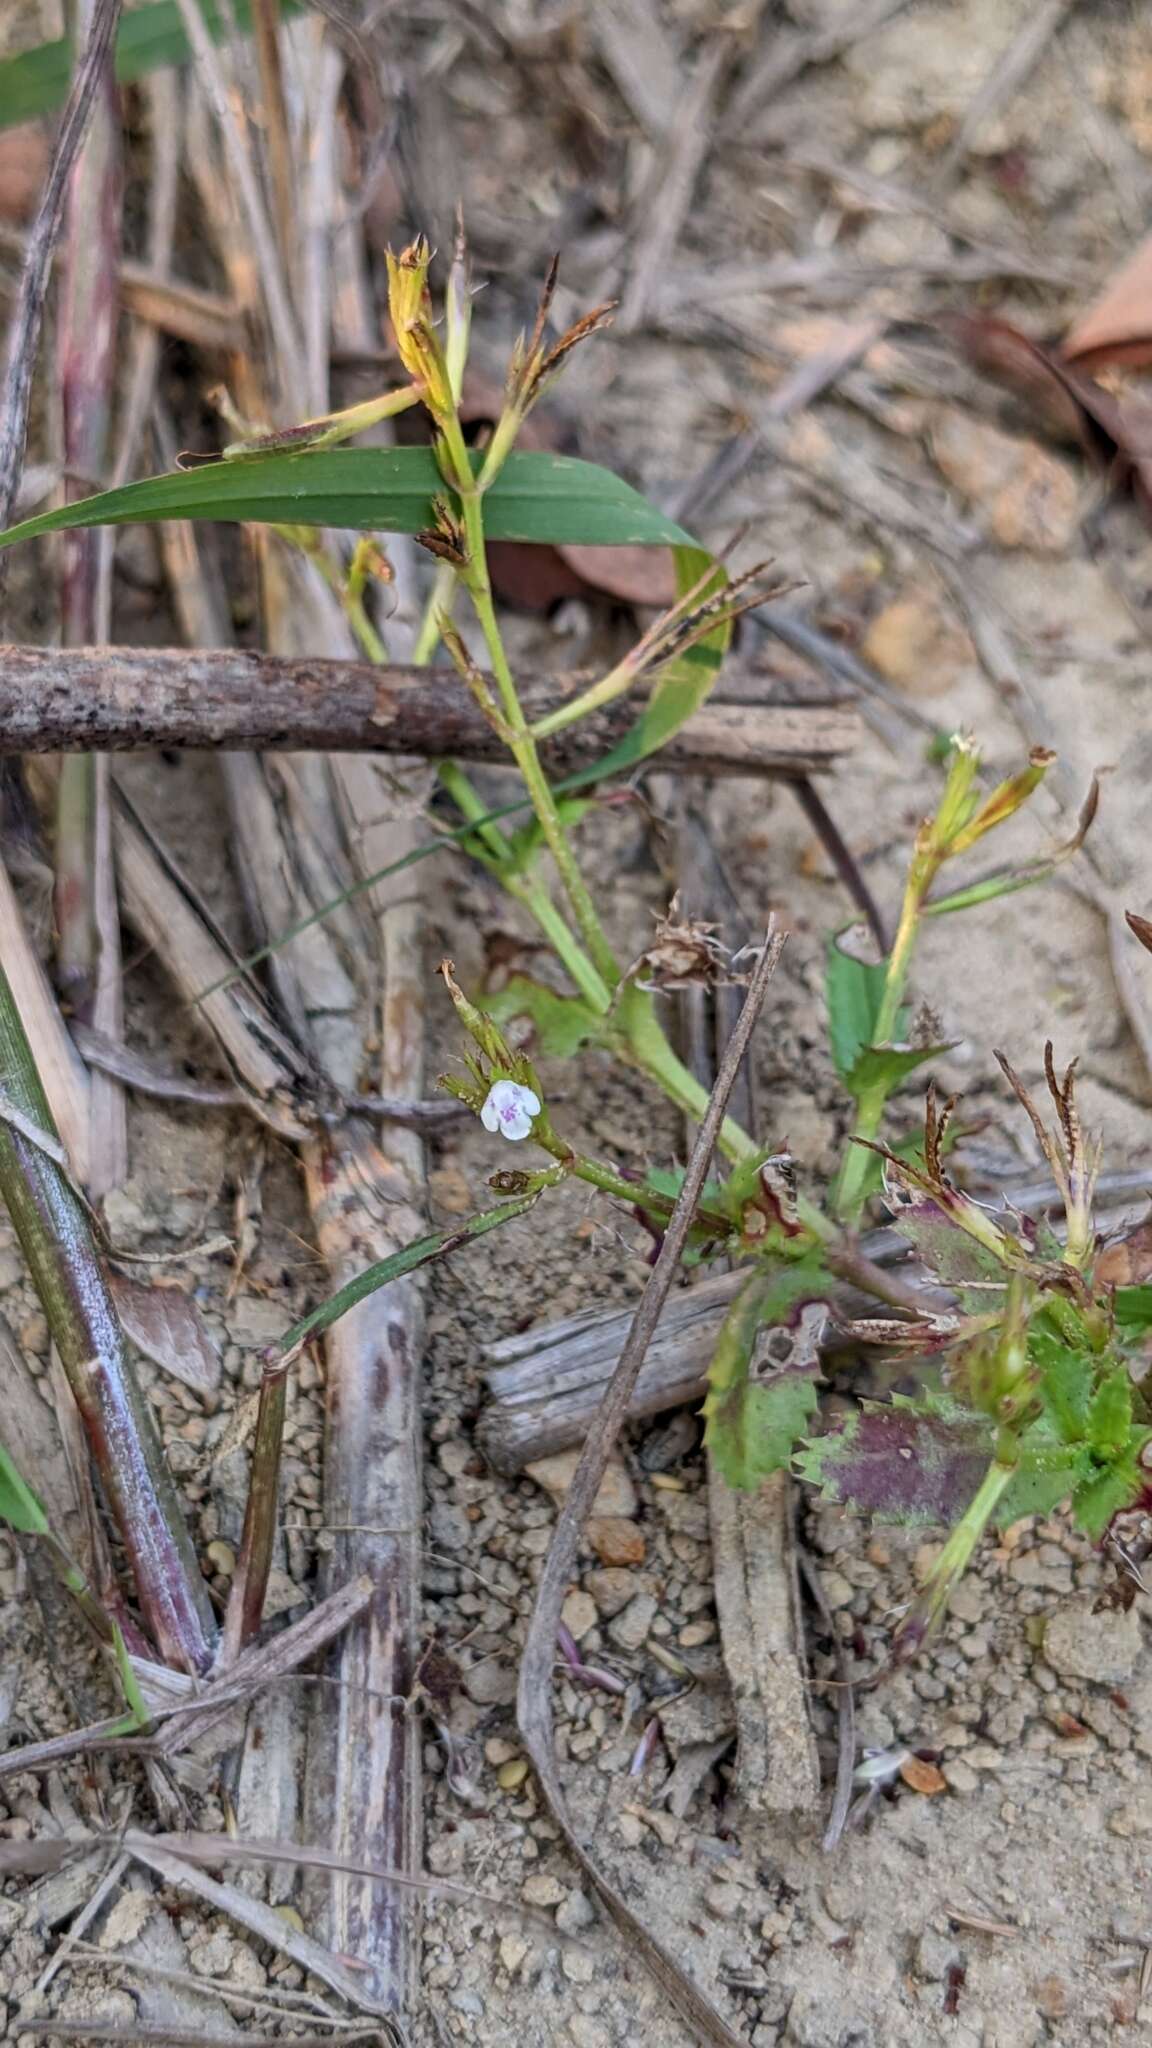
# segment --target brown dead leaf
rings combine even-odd
[[[735,979],[728,970],[728,952],[716,935],[717,925],[680,917],[679,897],[673,897],[667,915],[658,916],[653,940],[637,963],[637,986],[647,990],[674,991],[696,986],[708,988],[730,984]]]
[[[0,221],[21,227],[31,220],[48,169],[49,149],[47,134],[39,123],[29,122],[0,133]]]
[[[218,1386],[222,1369],[220,1355],[195,1302],[178,1287],[151,1286],[113,1271],[109,1279],[117,1312],[129,1338],[145,1357],[198,1393],[212,1392]]]
[[[1039,553],[1064,553],[1071,544],[1078,526],[1078,485],[1072,466],[1030,440],[1008,434],[955,408],[947,408],[938,415],[931,433],[931,452],[942,474],[965,498],[987,512],[990,530],[1003,547]]]
[[[1116,1287],[1146,1284],[1152,1276],[1152,1219],[1142,1223],[1122,1238],[1104,1248],[1097,1257],[1093,1277],[1097,1283]]]
[[[1148,236],[1110,278],[1096,299],[1072,325],[1059,351],[1065,361],[1083,370],[1099,368],[1106,364],[1146,365],[1152,362],[1152,236]]]
[[[561,545],[557,551],[564,563],[580,577],[589,588],[626,603],[663,609],[676,601],[677,591],[671,551],[667,548],[632,545],[613,547],[594,545]]]
[[[897,686],[916,696],[933,697],[946,693],[975,658],[971,642],[962,629],[934,596],[910,589],[882,609],[869,626],[861,651],[866,661]]]
[[[900,1768],[900,1777],[909,1788],[924,1796],[934,1796],[947,1790],[947,1781],[938,1767],[913,1755],[907,1758]]]
[[[961,314],[944,317],[939,324],[975,367],[1023,400],[1056,436],[1076,443],[1105,463],[1114,459],[1117,449],[1116,401],[1088,378],[1064,366],[1051,352],[1007,322],[982,316]]]
[[[1152,922],[1132,912],[1126,912],[1126,921],[1133,934],[1148,951],[1152,952]]]
[[[1112,394],[1078,368],[1065,365],[1058,355],[1036,343],[1008,323],[964,314],[940,322],[975,366],[1027,403],[1052,434],[1075,441],[1120,485],[1131,485],[1146,517],[1152,516],[1152,405],[1142,398]]]

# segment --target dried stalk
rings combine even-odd
[[[708,1499],[714,1587],[722,1653],[736,1713],[737,1750],[733,1790],[742,1809],[768,1815],[811,1814],[819,1804],[819,1769],[809,1712],[794,1530],[795,1486],[787,1470],[775,1473],[751,1496],[730,1487],[710,1458],[708,1474]],[[730,949],[741,947],[749,935],[732,902],[730,886],[703,817],[688,809],[679,834],[680,899],[685,915],[717,922]],[[721,986],[712,991],[689,987],[680,999],[694,1044],[685,1052],[696,1078],[710,1088],[733,1027],[738,990]],[[758,1129],[746,1061],[735,1083],[747,1099],[736,1110],[750,1130]]]
[[[121,202],[120,112],[110,47],[101,70],[89,131],[71,178],[67,215],[67,256],[57,329],[57,374],[61,398],[63,451],[70,497],[76,494],[75,478],[90,479],[104,474],[115,383]],[[111,1038],[119,1037],[123,1023],[120,935],[110,832],[108,768],[89,755],[71,755],[62,762],[58,790],[56,856],[56,963],[58,982],[74,1011]],[[61,631],[65,646],[87,646],[99,637],[101,617],[107,614],[112,556],[105,536],[91,529],[62,536]],[[89,1191],[96,1200],[125,1178],[127,1170],[127,1123],[124,1093],[112,1078],[99,1074],[90,1085]],[[80,16],[86,29],[92,27],[93,0],[86,0]]]
[[[126,919],[163,961],[184,1000],[195,1007],[237,1073],[264,1107],[265,1117],[286,1135],[303,1136],[304,1128],[291,1112],[290,1095],[295,1080],[307,1070],[307,1064],[274,1022],[263,1003],[243,982],[233,981],[227,989],[213,986],[233,973],[235,962],[209,931],[172,876],[158,860],[142,829],[118,794],[114,822],[116,854]]]
[[[414,1276],[370,1297],[334,1328],[329,1339],[324,1501],[328,1518],[354,1525],[338,1538],[333,1560],[343,1572],[368,1572],[376,1586],[372,1610],[336,1645],[337,1716],[312,1728],[317,1761],[336,1748],[334,1796],[322,1818],[337,1863],[354,1866],[382,1860],[413,1877],[422,1870],[421,1727],[407,1706],[379,1710],[379,1696],[406,1699],[413,1687],[421,1584],[423,1294]],[[339,1212],[321,1176],[335,1163],[340,1182],[363,1171],[363,1139],[352,1124],[329,1151],[310,1146],[305,1165],[321,1246],[334,1279],[393,1251],[425,1228],[425,1157],[419,1135],[394,1127],[382,1131],[372,1194],[360,1182],[354,1208]],[[382,1092],[417,1097],[424,1088],[424,1000],[420,869],[401,872],[371,891],[366,904],[374,924],[372,1014],[377,1015],[380,1050],[373,1079]],[[346,1868],[332,1875],[328,1927],[333,1945],[361,1955],[399,2020],[411,2013],[419,1992],[418,1896],[405,1888],[381,1887]],[[363,877],[409,853],[422,835],[418,792],[405,791],[412,763],[398,759],[387,782],[372,761],[344,755],[331,761],[330,773],[355,872]],[[334,337],[351,347],[369,344],[375,323],[355,240],[343,236],[332,284]],[[401,546],[392,553],[408,614],[414,617],[413,548]],[[312,211],[348,203],[320,186]],[[320,158],[316,169],[334,178],[333,160]]]
[[[239,1559],[230,1594],[220,1648],[220,1668],[227,1670],[259,1634],[278,1524],[279,1478],[286,1407],[288,1358],[280,1358],[266,1364],[262,1378]]]
[[[317,1717],[306,1785],[316,1827],[333,1845],[330,1926],[332,1947],[357,1958],[364,1998],[397,2015],[411,2009],[415,1984],[415,1917],[404,1895],[357,1872],[381,1856],[402,1873],[419,1871],[419,1733],[402,1706],[411,1684],[418,1577],[421,1310],[418,1289],[410,1280],[365,1300],[335,1327],[328,1344],[328,1438],[324,1468],[330,1520],[346,1525],[332,1570],[369,1572],[375,1588],[370,1612],[343,1638],[334,1670],[337,1720],[327,1701]],[[309,754],[267,764],[234,753],[226,757],[226,780],[242,873],[256,931],[270,937],[351,880],[347,847],[361,875],[410,845],[420,804],[399,825],[375,826],[397,803],[369,763],[350,762],[341,770]],[[384,1060],[381,1087],[407,1100],[420,1094],[422,1047],[417,921],[410,876],[373,901],[381,953],[375,981],[358,988],[351,976],[372,958],[371,927],[357,904],[273,957],[277,991],[313,1059],[343,1095],[355,1087],[366,1035],[382,1005]],[[289,418],[326,403],[328,275],[323,237],[310,241],[306,266],[295,248],[276,251],[241,128],[223,127],[231,180],[212,180],[213,142],[195,155],[202,200],[237,298],[251,302],[252,255],[269,333],[280,407]],[[377,1147],[362,1124],[352,1120],[305,1147],[306,1180],[322,1254],[337,1287],[421,1231],[422,1162],[418,1137],[389,1131]],[[345,619],[308,564],[286,566],[275,542],[255,535],[268,644],[283,655],[350,648]],[[344,207],[331,188],[336,152],[326,143],[339,89],[340,62],[321,45],[307,54],[307,100],[294,145],[316,187],[299,203],[300,220],[332,220]],[[281,265],[308,277],[307,365],[284,313]],[[233,390],[251,417],[277,417],[247,357],[232,365]],[[196,52],[198,71],[226,125],[219,70]],[[292,746],[329,745],[329,733],[299,726],[285,735]],[[350,743],[378,745],[381,728],[361,726]],[[259,729],[242,738],[283,745],[285,737]],[[375,710],[380,676],[363,671]],[[247,244],[236,233],[236,210],[245,218]],[[374,328],[366,312],[360,342]]]
[[[574,1315],[486,1347],[486,1375],[492,1398],[477,1424],[477,1444],[497,1471],[511,1476],[530,1462],[581,1441],[592,1424],[618,1360],[632,1318],[631,1309]],[[670,1296],[630,1399],[629,1421],[700,1400],[706,1388],[707,1360],[744,1274],[721,1274]]]
[[[783,935],[768,935],[688,1162],[685,1177],[653,1270],[566,1497],[543,1568],[521,1666],[517,1700],[518,1727],[550,1810],[588,1878],[600,1893],[629,1944],[635,1947],[697,2038],[727,2048],[739,2048],[739,2040],[671,1954],[654,1937],[608,1881],[572,1823],[556,1766],[553,1733],[552,1675],[561,1608],[576,1569],[580,1532],[591,1509],[613,1446],[626,1419],[629,1402],[675,1278],[731,1092],[783,945]]]
[[[383,753],[506,763],[507,751],[470,695],[419,668],[331,659],[298,659],[236,650],[210,638],[202,623],[192,652],[151,648],[49,649],[10,646],[0,649],[0,754],[75,748],[122,750],[144,747],[299,749]],[[860,742],[860,717],[850,706],[767,702],[739,693],[738,673],[688,723],[660,755],[661,767],[681,773],[798,777],[825,771]],[[626,697],[542,742],[541,756],[550,775],[563,775],[591,765],[621,738],[637,713]],[[542,717],[560,702],[556,684],[529,679],[520,690],[529,717]],[[181,544],[179,529],[163,529],[164,551]]]
[[[86,1185],[89,1147],[88,1074],[67,1032],[36,949],[30,937],[6,867],[0,861],[0,967],[8,978],[27,1039],[36,1047],[39,1072],[49,1102],[53,1124],[59,1132],[77,1180]]]
[[[72,83],[59,128],[51,167],[27,244],[17,301],[11,324],[3,388],[0,398],[0,526],[8,524],[23,456],[37,344],[54,247],[58,236],[68,182],[89,122],[108,50],[112,45],[120,10],[120,0],[96,0],[89,37]],[[3,589],[4,565],[0,564],[0,594]]]
[[[145,1620],[163,1657],[185,1669],[202,1672],[210,1661],[214,1627],[206,1591],[150,1413],[133,1374],[122,1332],[108,1291],[88,1214],[67,1174],[44,1147],[0,1115],[0,1186],[85,1428],[110,1505],[131,1564]],[[58,1144],[47,1101],[7,978],[0,969],[0,1066],[9,1096],[22,1121]]]

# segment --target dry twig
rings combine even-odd
[[[54,649],[7,647],[0,649],[0,755],[72,748],[123,750],[149,746],[278,750],[316,749],[506,762],[507,750],[471,696],[437,672],[396,664],[384,668],[351,659],[295,658],[213,646],[201,632],[194,651],[148,648]],[[819,773],[857,745],[860,727],[853,709],[839,704],[783,704],[742,696],[737,671],[661,753],[661,766],[678,772],[797,775]],[[541,743],[542,758],[551,774],[565,774],[589,766],[621,738],[636,716],[635,703],[625,696]],[[521,691],[527,714],[535,719],[558,707],[557,685],[529,678]]]
[[[29,238],[15,311],[11,323],[3,389],[0,393],[0,527],[8,524],[23,455],[37,345],[53,253],[59,232],[68,182],[90,121],[107,54],[114,37],[120,10],[120,0],[96,0],[84,55],[76,70],[58,132],[52,163]],[[0,565],[0,588],[2,592],[4,571]]]
[[[699,2039],[727,2048],[739,2048],[738,2039],[668,1950],[653,1936],[610,1883],[575,1828],[558,1775],[553,1744],[552,1673],[561,1608],[575,1569],[580,1533],[590,1511],[613,1446],[626,1419],[630,1399],[674,1280],[729,1098],[783,946],[783,935],[768,935],[687,1166],[684,1182],[669,1222],[653,1272],[634,1317],[628,1338],[584,1448],[545,1560],[521,1665],[517,1702],[518,1725],[547,1804],[583,1870],[604,1899],[615,1920]]]

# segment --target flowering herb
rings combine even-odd
[[[707,1093],[679,1057],[665,1028],[668,991],[735,979],[721,933],[670,908],[640,960],[620,960],[587,880],[579,840],[597,814],[593,785],[621,778],[675,735],[713,688],[740,612],[778,592],[759,567],[734,575],[620,479],[596,465],[516,447],[526,415],[569,354],[605,324],[610,308],[598,307],[553,341],[548,328],[556,278],[550,271],[534,328],[513,350],[501,409],[483,450],[469,446],[459,406],[470,340],[471,290],[464,247],[457,245],[441,323],[429,284],[430,249],[421,237],[388,261],[391,326],[407,382],[356,407],[232,446],[224,462],[144,482],[36,517],[0,541],[71,526],[176,516],[263,520],[324,568],[371,659],[384,659],[384,641],[367,608],[384,560],[371,542],[341,558],[326,538],[331,529],[414,532],[437,566],[414,658],[428,662],[440,642],[517,774],[527,823],[490,811],[458,762],[439,765],[441,792],[462,821],[451,835],[535,924],[557,972],[538,982],[519,974],[498,995],[475,1000],[442,968],[468,1046],[461,1068],[443,1082],[493,1133],[540,1148],[548,1161],[538,1170],[502,1169],[491,1180],[508,1205],[403,1253],[360,1283],[361,1292],[504,1221],[569,1176],[584,1180],[661,1234],[678,1197],[679,1175],[655,1164],[631,1177],[583,1152],[554,1125],[532,1056],[574,1058],[588,1045],[623,1062],[699,1123]],[[1146,1468],[1152,1413],[1128,1366],[1152,1329],[1152,1287],[1122,1286],[1102,1264],[1092,1202],[1099,1160],[1079,1127],[1074,1074],[1045,1065],[1056,1121],[1050,1133],[1016,1073],[1001,1064],[1036,1132],[1065,1205],[1061,1232],[981,1208],[948,1172],[952,1106],[930,1099],[921,1148],[888,1129],[890,1099],[908,1078],[951,1049],[930,1012],[909,1000],[917,939],[925,920],[976,907],[1041,881],[1079,849],[1097,803],[1093,788],[1072,838],[1050,851],[943,885],[943,876],[1027,806],[1052,764],[1044,750],[985,793],[975,743],[961,736],[946,744],[939,801],[915,834],[894,940],[878,959],[840,932],[829,944],[825,990],[832,1061],[851,1106],[851,1134],[828,1205],[813,1202],[782,1131],[748,1132],[727,1118],[719,1131],[717,1172],[698,1200],[685,1257],[722,1257],[747,1272],[716,1347],[706,1405],[710,1457],[731,1484],[752,1489],[778,1469],[797,1470],[826,1496],[883,1517],[946,1520],[952,1533],[902,1633],[906,1648],[923,1639],[987,1524],[1069,1499],[1082,1526],[1096,1536],[1152,1489]],[[493,600],[487,549],[490,540],[665,546],[672,556],[678,598],[607,672],[533,723],[523,703]],[[917,1392],[820,1421],[820,1366],[844,1276],[877,1300],[838,1340],[898,1351]],[[539,742],[644,682],[635,722],[611,752],[560,789],[544,773]],[[880,1195],[939,1290],[928,1305],[862,1258],[856,1236],[869,1202]],[[352,451],[340,444],[374,422],[420,405],[432,421],[431,447]],[[1152,925],[1133,919],[1135,938],[1152,946]],[[470,610],[471,638],[455,622],[457,604]]]

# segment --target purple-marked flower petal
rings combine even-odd
[[[499,1132],[510,1140],[518,1141],[530,1135],[534,1118],[541,1112],[540,1099],[531,1088],[507,1078],[500,1078],[493,1082],[480,1113],[483,1126],[492,1133]]]

